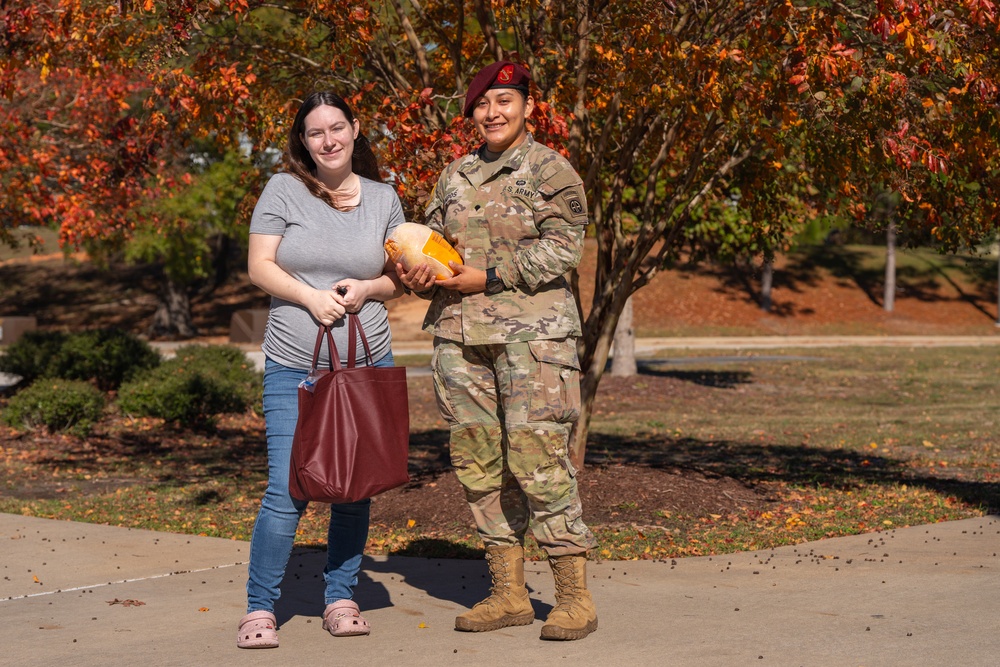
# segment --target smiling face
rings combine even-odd
[[[357,119],[350,123],[342,110],[332,106],[320,105],[313,109],[304,119],[301,141],[315,163],[317,170],[316,176],[321,180],[330,177],[339,180],[349,175],[352,168],[352,158],[355,140],[359,132],[359,124]]]
[[[495,153],[500,153],[521,143],[527,136],[526,120],[532,113],[534,106],[533,98],[525,96],[517,90],[508,88],[496,88],[487,90],[475,103],[472,112],[472,119],[477,130],[486,142],[488,150]]]

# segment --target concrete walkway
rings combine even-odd
[[[649,356],[662,351],[702,349],[711,350],[748,350],[790,348],[859,347],[956,347],[1000,345],[1000,328],[996,334],[975,336],[923,336],[919,335],[897,336],[858,335],[852,336],[729,336],[707,337],[649,337],[637,338],[635,348],[637,356]],[[429,339],[425,341],[394,341],[393,350],[395,355],[412,354],[431,354],[432,343]]]
[[[725,350],[729,351],[837,347],[945,347],[1000,346],[1000,329],[997,335],[969,336],[769,336],[678,337],[640,338],[636,340],[635,353],[639,359],[649,360],[672,350]],[[430,355],[432,351],[432,338],[413,341],[394,341],[392,348],[396,358],[405,355]],[[263,370],[264,356],[257,345],[240,345],[259,370]],[[180,343],[155,343],[154,345],[168,358]],[[426,369],[411,366],[411,373],[420,374]]]
[[[670,350],[729,350],[733,351],[789,348],[858,347],[937,347],[1000,346],[1000,328],[996,335],[965,336],[750,336],[637,338],[635,350],[637,357],[648,360]],[[394,341],[392,349],[395,356],[412,355],[430,355],[432,351],[432,339],[428,337],[420,340],[410,341]],[[263,371],[264,357],[259,345],[239,344],[257,369]],[[171,357],[179,346],[187,344],[183,342],[153,342],[153,346],[167,358]],[[0,391],[13,386],[21,378],[0,372]],[[425,369],[413,367],[413,374],[421,374]]]
[[[542,623],[478,635],[453,631],[454,616],[485,594],[488,583],[485,562],[397,557],[365,558],[356,597],[374,629],[370,637],[332,639],[320,626],[323,553],[297,550],[289,566],[278,609],[281,649],[244,651],[235,647],[236,623],[244,612],[248,543],[0,514],[3,578],[0,582],[0,626],[5,629],[2,664],[87,667],[119,664],[160,665],[251,665],[466,666],[521,665],[730,667],[735,665],[880,666],[994,666],[1000,649],[1000,518],[988,517],[827,540],[760,552],[660,561],[591,563],[588,577],[599,611],[600,629],[578,642],[542,642],[537,638]],[[530,563],[526,574],[537,616],[544,617],[553,602],[552,578],[545,563]]]

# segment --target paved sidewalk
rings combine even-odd
[[[839,347],[950,347],[987,346],[1000,345],[1000,333],[996,335],[966,336],[753,336],[637,338],[635,352],[640,360],[650,360],[669,350],[728,350],[732,351],[751,350]],[[392,348],[396,358],[405,355],[431,355],[433,340],[429,338],[412,341],[394,341]],[[259,370],[263,370],[264,356],[258,346],[240,345]],[[156,347],[166,356],[170,357],[179,343],[154,343]],[[414,374],[422,374],[426,368],[411,366],[410,371]]]
[[[1000,328],[996,335],[965,336],[749,336],[636,338],[635,352],[638,358],[648,360],[667,350],[754,350],[788,348],[856,347],[946,347],[989,346],[1000,345]],[[432,351],[432,340],[429,336],[423,339],[408,341],[394,341],[392,348],[397,357],[405,355],[430,355]],[[257,369],[262,371],[264,366],[264,356],[257,344],[239,344]],[[187,342],[153,342],[153,347],[157,349],[167,358],[172,357],[176,349]],[[0,372],[0,391],[15,385],[20,378]],[[413,374],[422,374],[427,369],[411,366]]]
[[[321,629],[321,552],[297,550],[290,563],[278,609],[281,649],[242,651],[235,648],[236,623],[244,611],[248,543],[0,514],[3,578],[0,582],[0,627],[4,628],[3,664],[88,667],[118,664],[165,665],[273,665],[440,666],[665,665],[701,667],[747,665],[982,667],[995,665],[1000,647],[1000,518],[987,517],[828,540],[760,552],[660,561],[591,563],[588,574],[601,619],[598,632],[578,642],[542,642],[537,638],[541,623],[477,635],[453,631],[454,615],[484,595],[487,585],[485,562],[395,557],[365,558],[356,597],[374,629],[370,637],[333,639]],[[528,563],[527,578],[538,617],[544,617],[553,602],[551,576],[545,563]]]
[[[688,350],[695,349],[718,350],[748,350],[790,348],[856,347],[956,347],[1000,345],[1000,328],[996,334],[975,336],[941,336],[925,335],[889,336],[867,335],[837,336],[742,336],[692,337],[640,337],[635,340],[635,353],[641,357],[667,350]],[[433,342],[429,339],[417,341],[393,341],[393,354],[430,354]]]

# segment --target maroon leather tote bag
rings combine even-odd
[[[349,364],[343,367],[329,326],[319,326],[310,375],[298,390],[299,413],[292,447],[289,486],[291,496],[301,500],[335,503],[351,502],[370,497],[408,482],[409,413],[405,367],[373,367],[369,346],[357,316],[349,313]],[[330,364],[329,369],[317,369],[323,338],[328,341]],[[359,336],[364,347],[367,366],[355,366],[356,340]]]

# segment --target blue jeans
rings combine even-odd
[[[247,587],[248,613],[261,610],[273,612],[275,604],[280,595],[280,586],[294,543],[298,523],[308,503],[289,496],[288,484],[292,442],[298,413],[297,393],[299,384],[309,371],[285,367],[267,357],[265,361],[263,400],[268,456],[268,484],[252,533]],[[326,604],[353,597],[353,590],[357,583],[364,548],[368,538],[370,499],[356,502],[332,505],[328,534],[328,560],[324,571]],[[393,366],[393,357],[391,352],[373,364],[377,366]]]

